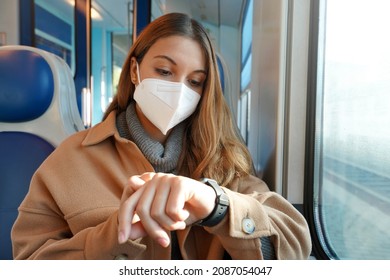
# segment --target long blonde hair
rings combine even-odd
[[[207,72],[207,77],[200,102],[195,112],[186,120],[186,128],[181,156],[178,165],[178,173],[195,179],[203,177],[213,178],[222,185],[226,186],[237,176],[244,176],[252,173],[252,163],[250,155],[246,147],[242,142],[229,109],[222,92],[215,54],[212,44],[204,28],[196,21],[185,14],[177,13],[172,13],[161,16],[148,25],[142,32],[131,48],[123,67],[118,86],[117,93],[107,110],[103,118],[104,119],[115,109],[117,114],[126,110],[127,106],[133,101],[134,85],[131,81],[130,72],[131,58],[135,57],[139,64],[150,48],[158,39],[175,35],[184,36],[197,41],[202,48],[206,58]]]

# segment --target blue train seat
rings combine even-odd
[[[77,105],[73,76],[69,67],[61,58],[42,50],[25,46],[2,46],[0,50],[0,259],[12,259],[12,247],[10,235],[11,229],[18,213],[17,208],[27,193],[32,175],[39,166],[46,158],[65,138],[79,130],[83,130],[84,126]]]

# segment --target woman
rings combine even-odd
[[[145,29],[131,48],[123,68],[116,96],[106,112],[103,122],[88,130],[77,133],[64,141],[42,165],[33,177],[28,195],[22,203],[12,233],[15,259],[220,259],[228,257],[235,259],[262,259],[269,252],[278,259],[307,259],[311,248],[309,232],[304,218],[291,204],[278,194],[271,192],[261,180],[251,175],[251,159],[245,146],[240,141],[221,90],[214,51],[207,34],[200,24],[183,14],[173,13],[158,18]]]

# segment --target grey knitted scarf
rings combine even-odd
[[[135,109],[135,104],[133,101],[127,108],[125,112],[120,113],[117,117],[116,124],[120,136],[134,142],[139,148],[154,168],[156,172],[175,173],[175,172],[182,147],[182,142],[184,130],[184,124],[182,123],[173,128],[164,145],[150,137],[144,129],[137,116]]]

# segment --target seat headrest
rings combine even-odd
[[[43,114],[48,108],[52,101],[54,93],[54,83],[52,71],[50,66],[44,58],[37,53],[26,50],[2,50],[0,53],[0,122],[26,122],[37,118]]]

